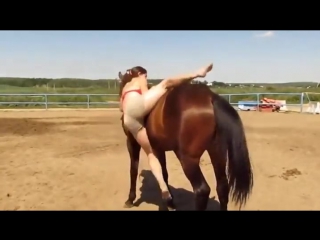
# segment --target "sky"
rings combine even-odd
[[[205,79],[209,81],[260,83],[258,82],[284,82],[307,81],[320,82],[320,31],[273,31],[268,31],[0,31],[0,77],[67,78],[112,79],[116,78],[119,72],[138,65],[147,68],[149,79],[159,79],[192,72],[203,66],[212,62],[214,66],[213,71],[209,73]]]

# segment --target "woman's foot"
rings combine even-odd
[[[213,65],[212,62],[209,66],[208,64],[207,66],[202,68],[197,71],[197,76],[200,77],[204,78],[208,72],[209,72],[213,69]]]

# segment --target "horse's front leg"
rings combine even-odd
[[[133,203],[136,198],[136,187],[138,172],[140,151],[141,147],[133,137],[127,137],[127,147],[130,157],[130,187],[128,199],[125,203],[124,207],[129,208],[133,207]]]
[[[165,182],[166,183],[170,193],[171,197],[163,196],[162,195],[162,199],[163,203],[168,210],[175,210],[176,208],[176,207],[173,201],[173,196],[169,186],[168,179],[168,174],[166,162],[166,156],[164,151],[156,151],[156,155],[160,163],[162,170],[163,177]]]

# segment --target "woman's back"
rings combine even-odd
[[[135,78],[134,78],[123,87],[122,94],[123,94],[128,91],[132,90],[136,90],[141,89],[141,85],[139,79]]]

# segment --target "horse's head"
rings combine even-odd
[[[120,90],[119,95],[121,96],[124,86],[134,78],[141,77],[147,77],[147,70],[144,68],[140,66],[137,66],[127,70],[125,74],[121,74],[123,73],[119,72],[118,75],[120,83]]]

